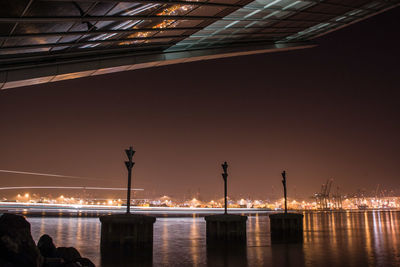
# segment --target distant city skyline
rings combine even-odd
[[[311,49],[189,63],[112,74],[0,91],[0,108],[1,138],[0,169],[74,176],[112,179],[82,180],[0,173],[0,186],[43,185],[125,187],[127,180],[124,149],[132,145],[136,151],[133,172],[133,187],[161,194],[180,196],[199,190],[205,198],[223,194],[220,164],[227,160],[229,167],[229,194],[235,196],[244,195],[255,196],[270,195],[272,190],[282,193],[281,170],[287,170],[288,196],[298,195],[305,198],[320,190],[321,185],[331,178],[346,192],[354,192],[359,189],[374,190],[378,184],[396,190],[400,187],[399,173],[400,127],[398,120],[400,114],[399,65],[398,8],[392,10],[318,39],[319,46]]]

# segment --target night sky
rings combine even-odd
[[[377,185],[400,194],[400,122],[400,67],[399,8],[398,8],[317,39],[318,47],[306,50],[238,57],[165,66],[0,91],[0,169],[50,173],[97,178],[93,180],[68,179],[0,173],[0,186],[42,185],[103,186],[121,187],[126,186],[125,154],[123,150],[133,144],[136,151],[133,184],[149,193],[191,197],[198,191],[205,200],[224,194],[220,163],[227,161],[229,165],[229,191],[233,197],[267,198],[281,196],[281,170],[287,170],[289,197],[307,198],[320,189],[321,184],[331,177],[344,193],[355,193],[359,189],[374,191]]]

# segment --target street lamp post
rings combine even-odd
[[[284,203],[285,209],[284,213],[278,213],[269,215],[270,221],[270,225],[271,239],[272,243],[293,243],[302,242],[303,238],[303,214],[293,213],[294,212],[288,213],[287,210],[287,197],[286,170],[281,173],[283,179],[282,180],[283,187],[284,191]]]
[[[225,163],[221,164],[223,170],[222,177],[224,181],[224,199],[225,203],[224,210],[224,214],[218,214],[206,216],[205,215],[206,225],[207,246],[214,248],[221,248],[222,243],[224,251],[228,244],[229,247],[237,245],[241,247],[246,243],[246,226],[247,216],[244,216],[236,214],[228,214],[227,211],[228,204],[227,197],[227,190],[228,166],[227,162],[223,162]],[[227,251],[222,252],[217,252],[223,254]]]
[[[286,181],[286,173],[284,170],[281,174],[283,178],[282,182],[284,189],[284,200],[285,210],[285,214],[287,214],[287,196]]]
[[[153,226],[156,219],[155,217],[137,214],[131,214],[130,211],[131,197],[132,169],[134,165],[132,159],[135,152],[132,147],[124,150],[129,160],[124,162],[128,171],[127,206],[127,211],[123,214],[116,213],[109,215],[100,216],[101,226],[101,240],[100,244],[102,263],[108,266],[124,266],[128,262],[133,262],[143,266],[151,265],[153,253]]]
[[[225,209],[224,214],[227,214],[227,179],[228,175],[227,170],[228,166],[227,162],[224,162],[224,163],[220,165],[222,166],[223,170],[222,176],[224,181],[224,195],[225,207],[224,207]]]
[[[135,163],[132,160],[133,156],[135,152],[132,146],[130,146],[130,148],[125,150],[126,154],[128,158],[128,161],[125,161],[125,164],[127,168],[128,172],[128,179],[127,198],[127,214],[131,213],[130,212],[130,201],[131,187],[131,183],[132,169]]]

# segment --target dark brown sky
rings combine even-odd
[[[306,50],[232,58],[175,65],[0,91],[0,169],[6,169],[105,178],[109,179],[96,181],[50,178],[0,173],[0,186],[37,185],[74,185],[125,186],[126,177],[124,148],[132,144],[137,151],[135,155],[134,185],[151,192],[181,196],[198,190],[206,198],[221,194],[222,190],[220,163],[226,160],[230,165],[230,190],[234,196],[268,197],[281,192],[280,173],[284,168],[288,173],[289,196],[297,195],[307,197],[319,189],[321,184],[331,177],[346,192],[354,192],[361,188],[373,191],[377,184],[400,193],[400,123],[399,52],[400,42],[398,29],[400,12],[399,8],[318,39],[319,47]]]

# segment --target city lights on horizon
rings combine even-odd
[[[400,209],[400,197],[366,197],[362,198],[358,197],[343,198],[340,207],[336,205],[335,200],[328,201],[327,206],[323,206],[316,200],[309,201],[292,199],[288,199],[288,209],[293,210],[353,210],[376,209]],[[126,206],[126,200],[119,198],[109,198],[105,199],[95,198],[70,197],[62,194],[56,197],[42,197],[36,194],[31,194],[28,192],[16,194],[15,198],[8,199],[4,197],[0,203],[14,203],[30,205],[38,205],[42,204],[49,205],[53,205],[70,206],[74,208],[82,207],[86,205],[91,206],[97,206],[118,207]],[[187,200],[175,200],[165,195],[161,197],[152,199],[132,199],[131,204],[138,207],[147,208],[153,207],[180,208],[189,208],[193,209],[200,208],[223,208],[224,199],[206,201],[200,200],[194,197]],[[284,205],[284,199],[281,198],[274,201],[257,199],[247,199],[243,198],[237,199],[232,199],[228,198],[228,208],[264,209],[267,210],[281,210]]]

